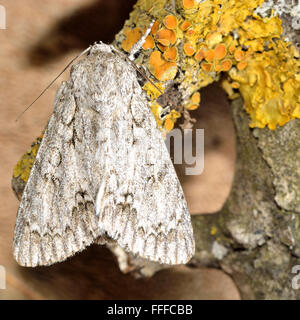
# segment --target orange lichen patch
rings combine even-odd
[[[184,106],[185,108],[186,109],[192,111],[192,110],[196,110],[199,106],[199,104],[188,104]]]
[[[229,71],[231,69],[232,65],[232,64],[231,60],[227,59],[226,59],[221,62],[222,70],[223,71]]]
[[[201,67],[204,71],[208,72],[211,71],[212,67],[212,64],[210,63],[201,63]]]
[[[132,29],[130,28],[125,28],[123,32],[123,33],[126,37]]]
[[[189,9],[193,8],[195,3],[194,0],[183,0],[183,4],[184,8]]]
[[[218,72],[222,71],[222,64],[221,66],[220,61],[216,60],[214,62],[214,68],[216,72]]]
[[[167,131],[171,131],[174,127],[174,125],[177,119],[181,117],[181,114],[178,112],[174,110],[171,110],[170,114],[167,115],[165,120],[164,127]]]
[[[245,52],[240,49],[236,49],[238,50],[235,50],[234,55],[235,60],[237,61],[241,61],[245,56]]]
[[[126,40],[125,38],[122,42],[122,49],[126,51],[126,52],[130,52],[131,49],[134,44],[141,38],[142,34],[141,30],[139,28],[135,28],[133,29],[127,29],[124,33],[126,36]]]
[[[199,104],[200,102],[200,93],[198,92],[196,92],[192,95],[191,100],[194,104]]]
[[[160,24],[159,20],[156,20],[153,25],[151,29],[152,36],[153,35],[155,36],[156,35],[159,28]]]
[[[181,24],[181,28],[184,32],[185,31],[191,26],[191,22],[187,20],[186,20]]]
[[[243,62],[239,62],[237,65],[237,68],[240,70],[242,70],[246,68],[247,64],[246,62],[242,61]]]
[[[178,56],[178,52],[176,47],[172,47],[168,48],[164,53],[163,56],[166,60],[170,61],[174,61],[176,60]]]
[[[189,42],[185,43],[183,48],[185,53],[187,56],[191,56],[195,53],[195,49],[193,45]]]
[[[176,36],[173,30],[165,29],[167,28],[162,28],[157,32],[156,37],[157,41],[164,46],[169,46],[170,44],[174,44],[176,40]]]
[[[170,47],[168,46],[164,46],[160,44],[157,44],[158,48],[163,52],[164,52]]]
[[[215,59],[215,51],[212,49],[210,49],[205,52],[205,57],[204,57],[206,61],[210,62],[213,61],[214,57]]]
[[[232,88],[237,89],[241,86],[240,85],[239,83],[234,81],[235,82],[232,82],[231,86],[232,84]]]
[[[222,60],[226,55],[226,46],[224,44],[220,44],[216,46],[215,51],[215,58],[219,60]]]
[[[173,119],[176,119],[181,117],[181,116],[180,112],[177,111],[173,109],[174,110],[171,110],[170,114],[166,117],[170,117],[169,116]]]
[[[142,34],[139,28],[131,29],[127,28],[125,33],[123,34],[127,37],[122,41],[121,47],[122,45],[122,49],[128,52],[129,52],[134,44],[141,38]]]
[[[173,120],[168,118],[168,119],[165,120],[164,127],[166,130],[170,131],[174,128],[174,124]]]
[[[177,64],[174,62],[170,62],[163,59],[160,52],[158,51],[153,51],[150,56],[149,63],[149,69],[152,74],[159,80],[161,81],[172,80],[176,76],[177,70]]]
[[[206,51],[207,51],[207,47],[206,46],[202,46],[197,52],[195,55],[195,59],[198,61],[200,61],[204,59]]]
[[[143,45],[143,49],[147,50],[149,49],[153,49],[155,45],[155,44],[154,40],[152,36],[148,35],[145,40],[144,44]]]
[[[230,46],[229,47],[229,51],[232,55],[233,54],[236,48],[234,48],[236,47],[232,45]]]
[[[170,30],[176,29],[177,25],[177,18],[173,15],[167,15],[164,19],[163,21],[165,26],[167,27],[165,28],[172,29]]]
[[[176,39],[176,35],[174,31],[172,31],[171,36],[171,44],[174,45],[176,41],[177,37]]]

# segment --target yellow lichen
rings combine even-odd
[[[291,119],[297,116],[297,108],[299,108],[299,101],[297,101],[300,94],[300,87],[299,82],[296,78],[297,73],[295,72],[300,66],[298,60],[289,59],[288,48],[286,52],[279,52],[275,56],[272,51],[266,51],[252,56],[247,59],[247,69],[231,69],[229,73],[230,77],[240,85],[239,90],[244,98],[247,112],[250,114],[252,120],[249,126],[256,127],[263,127],[268,124],[269,129],[275,129],[277,125],[283,125]],[[251,69],[251,72],[246,71]]]
[[[149,96],[151,100],[156,100],[164,91],[163,86],[159,83],[155,83],[155,87],[151,82],[147,82],[143,87],[143,90],[146,91],[148,98]]]
[[[14,167],[13,172],[13,177],[16,178],[21,178],[25,183],[28,180],[30,173],[32,167],[40,144],[40,137],[37,142],[27,151],[17,163]]]
[[[238,82],[231,82],[226,79],[224,79],[221,83],[222,88],[223,88],[228,95],[229,99],[234,99],[238,97],[240,95],[238,94],[232,89],[235,89],[233,83],[235,83],[239,85]]]
[[[162,129],[163,121],[160,117],[162,110],[162,108],[159,103],[155,103],[151,105],[151,110],[154,116],[158,127]]]
[[[238,82],[232,82],[232,88],[237,89],[241,86],[240,85]]]
[[[212,236],[216,235],[217,231],[217,228],[214,226],[212,226],[210,232],[210,233]]]
[[[164,127],[167,131],[171,131],[174,127],[174,125],[176,121],[181,115],[180,113],[174,110],[171,110],[170,114],[167,115],[164,122]]]

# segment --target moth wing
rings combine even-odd
[[[107,127],[108,130],[101,146],[99,162],[105,163],[105,169],[99,173],[94,172],[93,176],[100,182],[96,202],[96,212],[99,217],[99,226],[124,249],[141,257],[162,263],[171,264],[186,263],[194,253],[194,244],[193,231],[190,217],[183,192],[161,134],[138,82],[135,70],[125,60],[107,57],[105,61],[109,61],[110,69],[101,71],[101,76],[97,81],[99,87],[113,88],[113,94],[108,94],[107,100],[102,100],[98,106],[99,112],[105,112],[101,118],[105,118],[105,122],[101,124],[102,130]]]
[[[18,212],[14,235],[14,256],[19,265],[26,266],[49,265],[63,260],[77,252],[82,250],[91,243],[100,235],[94,208],[94,200],[89,191],[89,184],[81,164],[84,160],[80,146],[81,142],[79,132],[82,124],[80,110],[76,110],[76,102],[69,82],[62,84],[56,97],[54,112],[51,116],[22,196]]]

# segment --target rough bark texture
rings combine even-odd
[[[292,267],[300,263],[300,252],[299,211],[300,197],[299,193],[300,173],[299,151],[300,127],[300,121],[294,120],[274,131],[266,129],[249,129],[247,116],[243,110],[241,100],[235,100],[233,104],[233,116],[236,132],[237,161],[234,181],[231,192],[222,210],[213,215],[201,215],[193,217],[193,221],[197,246],[196,250],[195,261],[203,265],[220,267],[232,276],[244,299],[300,299],[300,292],[292,288]]]

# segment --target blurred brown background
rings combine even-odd
[[[68,70],[18,122],[14,120],[76,54],[93,42],[99,40],[109,43],[121,28],[136,0],[88,0],[5,0],[0,2],[6,9],[6,30],[0,30],[1,47],[0,52],[0,100],[1,106],[0,129],[1,162],[0,171],[0,264],[6,268],[6,290],[0,290],[0,299],[170,299],[239,299],[238,291],[230,278],[220,270],[212,269],[192,269],[185,266],[181,266],[159,272],[153,278],[137,280],[128,275],[121,274],[112,254],[104,247],[94,246],[63,263],[48,267],[31,269],[19,267],[13,259],[12,254],[13,231],[18,204],[10,187],[13,166],[28,148],[44,127],[51,112],[55,93],[61,81],[68,78]],[[176,168],[179,174],[191,213],[211,213],[220,209],[230,190],[234,167],[234,135],[228,102],[224,93],[216,85],[201,91],[202,100],[200,109],[192,113],[198,120],[196,127],[205,129],[205,170],[200,176],[181,176],[182,168]]]

